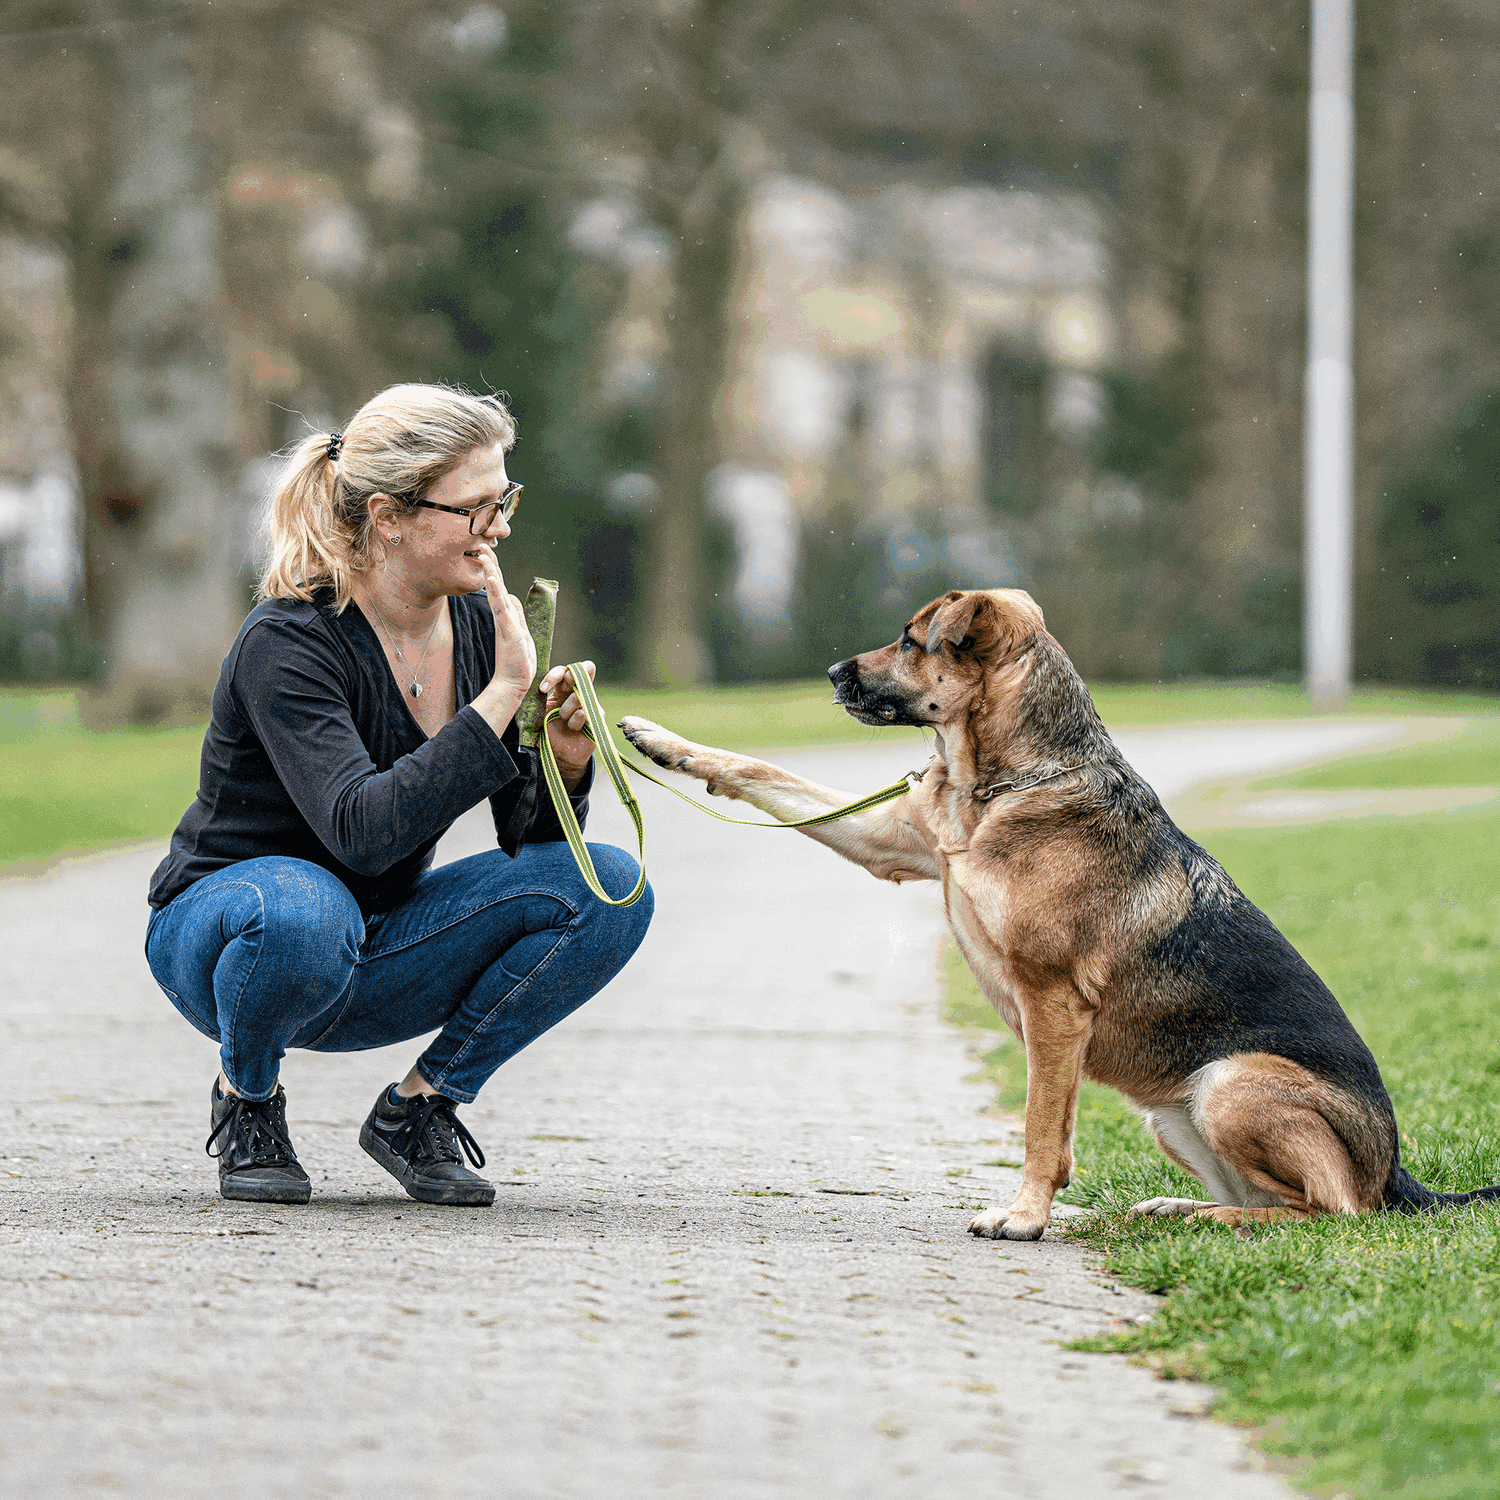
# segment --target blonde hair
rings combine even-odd
[[[408,516],[436,483],[472,451],[499,443],[508,452],[516,438],[514,419],[497,395],[477,396],[460,388],[412,383],[393,386],[372,397],[349,421],[341,434],[323,433],[304,436],[291,450],[270,495],[265,515],[269,557],[258,585],[257,597],[310,600],[316,588],[333,587],[337,612],[349,603],[351,577],[369,567],[375,531],[367,503],[376,493],[389,496],[396,517]]]

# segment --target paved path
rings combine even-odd
[[[971,1204],[1014,1192],[1019,1145],[970,1074],[963,1040],[939,1021],[940,907],[933,887],[885,887],[795,835],[729,829],[646,788],[658,917],[645,949],[611,989],[507,1067],[466,1115],[504,1186],[493,1210],[435,1210],[399,1197],[354,1139],[370,1100],[416,1050],[287,1059],[290,1122],[316,1191],[309,1208],[265,1210],[222,1202],[201,1147],[214,1052],[155,991],[139,952],[152,850],[72,863],[41,877],[0,883],[0,1042],[10,1083],[0,1117],[0,1496],[361,1495],[879,1500],[970,1491],[1077,1497],[1127,1491],[1233,1500],[1286,1494],[1230,1429],[1193,1417],[1204,1394],[1111,1358],[1068,1353],[1057,1341],[1151,1312],[1151,1298],[1112,1286],[1073,1245],[982,1243],[965,1234]],[[1168,796],[1210,776],[1298,762],[1380,741],[1387,727],[1337,723],[1127,735],[1127,751]],[[866,749],[787,752],[782,762],[857,792],[895,778],[914,749],[877,738]],[[484,821],[470,816],[444,841],[446,858],[484,844]],[[590,832],[624,842],[624,818],[601,805]]]

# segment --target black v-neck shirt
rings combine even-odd
[[[493,677],[494,619],[484,593],[450,598],[457,714],[429,739],[412,716],[374,631],[355,603],[336,615],[331,590],[321,590],[311,602],[271,599],[251,611],[222,665],[202,752],[199,792],[172,836],[169,854],[154,873],[148,900],[159,909],[200,878],[239,861],[276,854],[311,861],[339,877],[367,915],[399,905],[431,862],[435,845],[457,816],[488,797],[500,833],[527,787],[536,757],[520,754],[514,719],[499,737],[470,703]],[[526,842],[552,842],[564,837],[548,796],[538,787],[536,818]],[[593,768],[571,801],[581,824],[585,818]]]

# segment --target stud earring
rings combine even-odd
[[[388,538],[389,543],[393,545],[401,543],[401,538],[400,534],[391,534]]]

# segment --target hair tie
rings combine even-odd
[[[335,430],[331,435],[327,446],[326,455],[329,462],[337,462],[343,441],[343,433]]]

